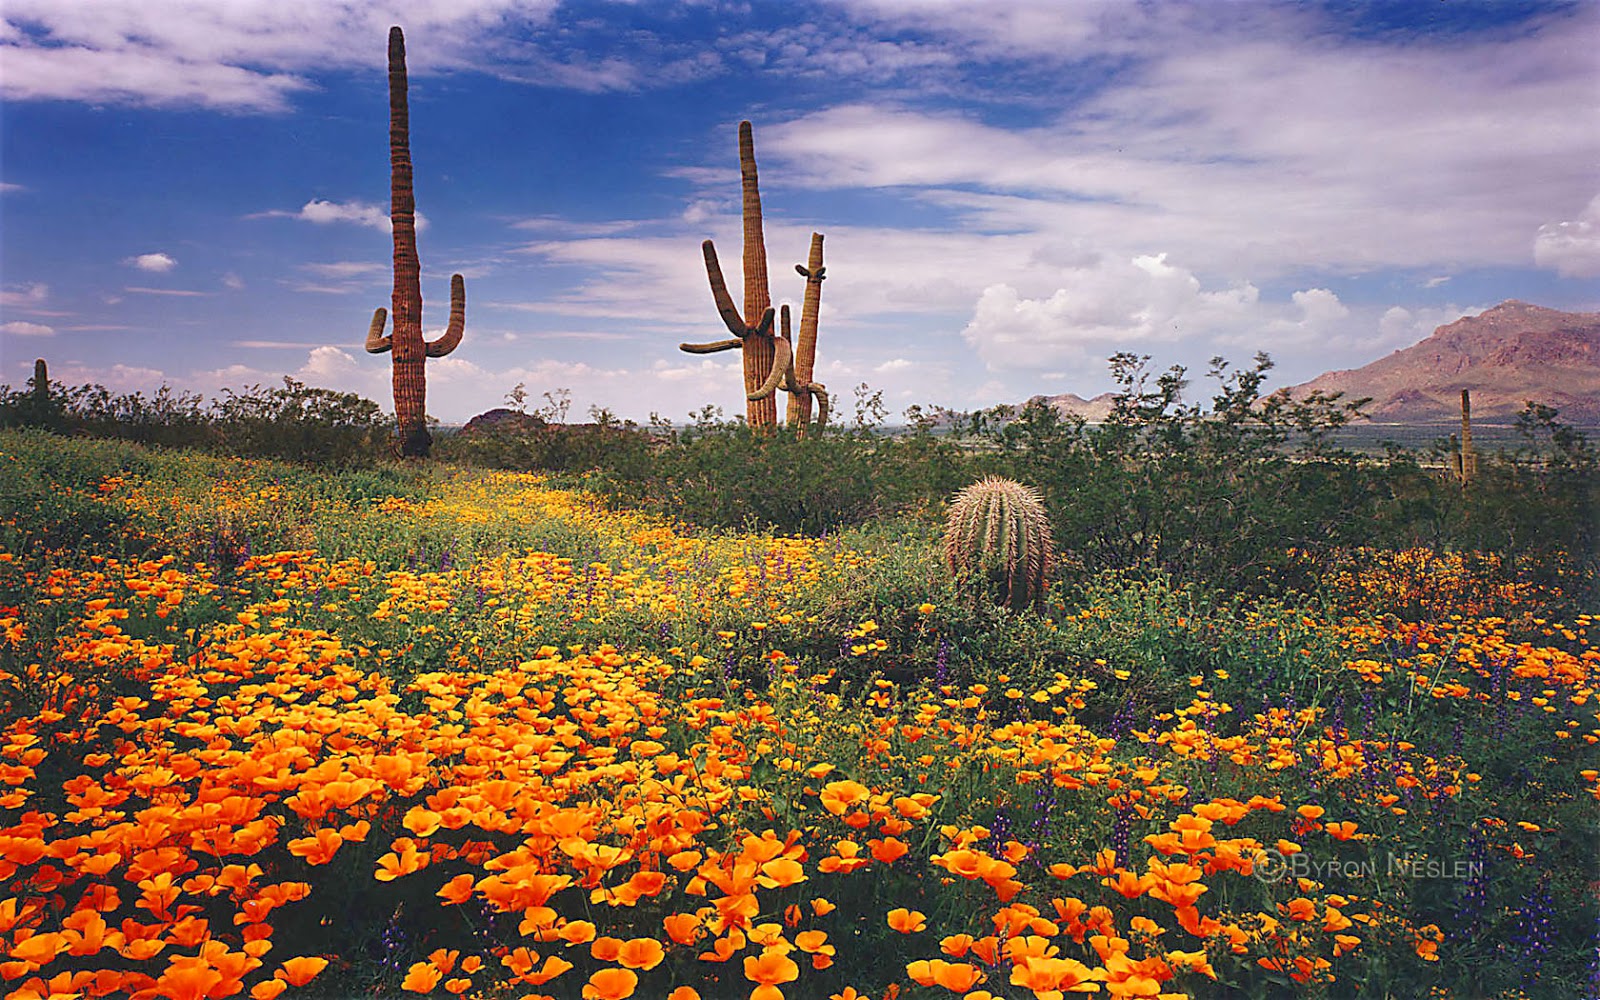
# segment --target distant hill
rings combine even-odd
[[[1032,397],[1028,402],[1042,402],[1051,406],[1063,416],[1075,415],[1090,423],[1103,422],[1109,415],[1112,409],[1114,393],[1106,392],[1087,400],[1073,393],[1050,396],[1043,395]]]
[[[1600,425],[1600,313],[1569,313],[1511,300],[1482,313],[1437,328],[1427,339],[1358,369],[1328,372],[1291,390],[1297,398],[1313,390],[1342,391],[1346,398],[1372,397],[1365,411],[1376,423],[1446,422],[1459,418],[1461,389],[1471,390],[1473,419],[1511,419],[1531,400],[1557,408],[1565,424]]]

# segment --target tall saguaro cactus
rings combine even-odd
[[[419,261],[417,251],[412,165],[409,144],[409,119],[404,37],[400,26],[390,28],[388,51],[390,112],[391,220],[393,239],[393,333],[384,336],[385,309],[376,309],[364,346],[369,353],[392,352],[394,400],[402,454],[408,457],[427,457],[433,440],[426,427],[425,390],[425,358],[447,356],[460,344],[464,330],[464,280],[461,274],[452,275],[450,316],[446,332],[434,341],[425,341],[422,334],[422,304]]]
[[[815,301],[820,302],[821,236],[813,235],[812,268],[818,272],[813,280],[807,270],[808,282],[799,349],[793,352],[772,330],[774,312],[771,302],[752,125],[746,120],[739,125],[739,148],[742,191],[744,302],[743,313],[732,303],[712,240],[705,240],[702,246],[709,282],[719,313],[733,338],[704,344],[681,344],[679,349],[691,353],[709,353],[737,349],[742,351],[748,422],[753,426],[774,426],[777,421],[775,390],[781,383],[791,394],[787,420],[794,425],[798,416],[794,397],[804,395],[808,414],[811,397],[824,389],[811,381],[815,352]]]

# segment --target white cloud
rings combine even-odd
[[[0,194],[16,193],[28,190],[25,186],[19,184],[6,182],[0,182]]]
[[[1409,346],[1429,336],[1440,326],[1483,312],[1488,307],[1447,305],[1442,307],[1409,309],[1399,306],[1390,307],[1382,314],[1377,325],[1377,336],[1363,345],[1375,353],[1382,350],[1395,350]]]
[[[49,99],[165,107],[200,107],[227,111],[276,112],[287,110],[291,97],[312,87],[308,74],[329,69],[382,68],[388,25],[402,22],[408,29],[408,63],[413,72],[445,67],[466,67],[485,55],[506,16],[527,24],[541,21],[554,4],[548,0],[464,0],[448,3],[369,3],[364,0],[229,0],[225,3],[197,3],[168,0],[97,0],[93,3],[62,3],[57,0],[7,0],[0,56],[6,68],[0,90],[6,100]]]
[[[1146,346],[1156,342],[1209,338],[1257,319],[1259,291],[1249,283],[1222,290],[1206,290],[1191,271],[1168,263],[1166,254],[1128,258],[1103,258],[1092,265],[1068,269],[1054,292],[1039,298],[1025,297],[1009,284],[993,284],[982,291],[963,336],[992,370],[1033,369],[1066,361],[1084,363],[1132,345]]]
[[[389,212],[377,205],[362,201],[337,202],[313,198],[297,211],[271,210],[253,214],[249,218],[292,218],[319,224],[342,223],[352,223],[389,233],[392,229]],[[420,231],[427,227],[427,219],[418,211],[415,218],[416,228]]]
[[[41,337],[53,336],[56,331],[51,326],[25,321],[11,321],[0,324],[0,333],[14,336]]]
[[[342,261],[325,263],[309,263],[301,265],[302,268],[323,277],[337,279],[355,278],[386,271],[389,266],[375,262]]]
[[[227,272],[222,276],[221,281],[224,286],[231,290],[243,290],[246,286],[244,280],[236,272]]]
[[[1533,249],[1535,260],[1540,267],[1549,268],[1566,277],[1584,278],[1600,276],[1600,196],[1595,196],[1576,220],[1540,225]]]
[[[825,190],[872,188],[884,199],[914,199],[948,210],[966,232],[1033,234],[1131,256],[1159,247],[1218,272],[1248,274],[1257,281],[1306,269],[1523,266],[1528,258],[1527,234],[1594,194],[1592,165],[1600,156],[1600,126],[1593,107],[1594,62],[1572,38],[1596,33],[1588,15],[1451,46],[1313,42],[1281,25],[1186,35],[1134,48],[1138,69],[1112,77],[1100,91],[1026,125],[1001,124],[974,111],[939,110],[883,98],[820,109],[757,131],[758,150],[784,182]],[[932,4],[928,16],[934,22],[956,18],[947,5]],[[910,18],[902,4],[879,4]],[[1185,12],[1166,9],[1181,27]]]
[[[152,252],[127,258],[122,262],[126,265],[142,271],[154,273],[164,273],[169,272],[177,266],[177,260],[163,252]]]
[[[135,286],[126,286],[123,291],[141,294],[174,297],[201,297],[210,294],[202,291],[175,289],[169,289]]]
[[[0,289],[0,306],[31,310],[44,304],[49,296],[48,286],[43,283],[32,283],[25,286]]]

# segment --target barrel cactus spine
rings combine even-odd
[[[425,341],[422,334],[422,303],[419,260],[417,250],[412,164],[409,145],[408,87],[403,30],[397,26],[390,28],[388,46],[391,176],[391,224],[393,240],[393,333],[385,336],[386,310],[376,308],[364,346],[369,353],[392,353],[393,389],[401,452],[406,457],[427,457],[433,440],[426,427],[425,359],[447,356],[460,344],[464,330],[464,279],[459,273],[451,277],[451,306],[447,330],[435,341]]]
[[[947,517],[942,548],[948,570],[972,588],[986,590],[997,603],[1019,610],[1032,606],[1043,597],[1053,557],[1050,524],[1041,495],[1032,488],[1012,480],[990,476],[968,486],[954,496]]]

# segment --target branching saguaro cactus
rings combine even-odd
[[[392,352],[394,400],[402,454],[408,457],[427,457],[433,440],[426,427],[425,390],[425,358],[446,356],[460,344],[464,330],[464,280],[461,274],[452,275],[450,316],[446,332],[434,341],[425,341],[422,334],[422,303],[416,233],[412,165],[409,144],[409,119],[404,37],[400,26],[390,28],[388,51],[390,109],[391,219],[393,238],[393,333],[384,336],[385,309],[376,309],[364,346],[369,353]]]
[[[791,425],[803,424],[794,398],[804,396],[806,413],[813,398],[823,400],[820,409],[826,413],[825,388],[812,381],[815,354],[816,310],[820,304],[821,258],[821,236],[814,233],[810,267],[796,266],[808,279],[799,350],[773,332],[773,320],[752,127],[750,121],[742,121],[738,130],[742,190],[744,307],[742,314],[730,297],[712,240],[704,241],[702,247],[708,277],[716,307],[733,338],[701,344],[680,344],[681,351],[704,354],[736,349],[742,352],[748,423],[754,427],[773,426],[777,421],[775,390],[781,385],[791,393],[787,419]]]
[[[952,573],[975,587],[985,589],[997,602],[1019,610],[1034,605],[1043,596],[1052,558],[1051,534],[1048,516],[1042,499],[1036,490],[1012,480],[988,476],[956,493],[949,509],[943,543],[946,565]]]

